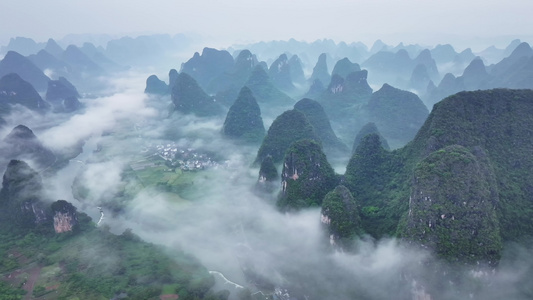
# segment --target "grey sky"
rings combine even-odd
[[[379,38],[392,45],[400,42],[429,44],[444,43],[468,44],[498,37],[502,47],[514,37],[529,40],[533,23],[530,14],[533,10],[533,0],[352,0],[229,0],[225,1],[211,0],[157,0],[153,1],[127,0],[2,0],[0,4],[0,44],[5,44],[10,37],[25,36],[44,42],[49,37],[59,39],[69,33],[102,33],[122,35],[133,35],[155,33],[199,33],[209,41],[219,45],[266,40],[294,39],[311,41],[323,38],[331,38],[337,41],[362,41],[368,44]]]

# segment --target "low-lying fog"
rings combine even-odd
[[[105,216],[101,226],[109,226],[110,230],[119,234],[129,227],[144,240],[175,249],[182,249],[194,255],[210,270],[221,272],[228,279],[253,291],[275,287],[288,289],[290,294],[301,299],[307,296],[311,299],[464,299],[464,295],[478,299],[519,299],[533,296],[531,280],[527,276],[531,275],[533,251],[516,245],[508,248],[498,270],[477,268],[487,273],[471,273],[471,282],[459,284],[450,282],[439,262],[431,257],[430,253],[405,244],[393,238],[376,241],[367,237],[357,241],[356,253],[345,253],[331,250],[321,227],[319,208],[285,215],[276,210],[273,199],[259,198],[252,190],[258,176],[258,170],[250,167],[258,147],[237,146],[221,138],[219,133],[224,119],[204,119],[174,114],[169,118],[170,97],[151,98],[143,93],[148,74],[130,72],[110,81],[114,89],[104,97],[80,100],[87,106],[84,113],[66,117],[58,115],[35,116],[22,109],[8,119],[9,129],[21,123],[30,127],[45,145],[56,151],[75,145],[81,139],[87,140],[83,153],[53,177],[44,179],[51,199],[65,199],[72,202],[96,221],[101,216],[97,208],[101,203],[81,203],[73,199],[71,187],[74,178],[82,169],[84,185],[91,188],[92,199],[103,199],[118,187],[127,184],[122,174],[133,157],[141,152],[143,145],[151,142],[164,144],[172,142],[188,147],[216,152],[225,160],[224,164],[200,173],[193,179],[193,199],[180,200],[150,188],[142,190],[132,198],[122,214],[118,216],[104,210]],[[99,144],[110,154],[109,160],[89,161]],[[163,139],[170,134],[175,138],[171,141]],[[465,267],[463,272],[470,272],[470,268]],[[432,298],[424,298],[428,292]]]

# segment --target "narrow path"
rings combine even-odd
[[[29,300],[32,298],[32,294],[36,283],[40,275],[41,267],[35,267],[29,271],[29,276],[24,286],[23,285],[23,289],[27,291],[27,293],[24,298],[24,300]]]

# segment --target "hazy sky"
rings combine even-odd
[[[466,44],[485,41],[489,38],[498,37],[502,47],[514,37],[526,40],[531,36],[533,1],[529,0],[317,0],[159,0],[152,1],[129,0],[0,0],[0,44],[6,44],[10,37],[25,36],[44,42],[49,37],[59,39],[69,33],[84,33],[130,35],[154,33],[200,33],[204,38],[220,45],[265,40],[297,39],[311,41],[323,38],[331,38],[337,41],[362,41],[368,44],[379,38],[392,45],[400,42],[429,44],[446,43]]]

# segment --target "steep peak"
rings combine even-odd
[[[322,204],[321,217],[321,222],[328,232],[330,246],[339,247],[343,250],[348,250],[352,248],[353,241],[352,239],[363,232],[361,225],[361,221],[358,209],[358,205],[348,188],[343,185],[338,185],[334,190],[329,192],[325,197]]]
[[[233,68],[233,72],[248,72],[253,69],[252,68],[258,64],[257,60],[254,56],[249,50],[245,49],[245,50],[240,51],[235,60],[234,66]]]
[[[313,69],[312,75],[311,76],[309,80],[313,81],[316,79],[318,79],[324,83],[326,83],[330,81],[330,75],[328,71],[327,62],[327,58],[325,53],[321,53],[319,57],[317,62]]]
[[[237,57],[237,60],[241,60],[242,59],[247,60],[252,58],[253,56],[253,54],[247,49],[243,49],[245,50],[240,51]]]
[[[171,69],[169,72],[169,90],[171,93],[178,77],[178,73],[176,69]]]
[[[288,149],[285,155],[281,177],[282,183],[282,187],[277,204],[280,209],[285,211],[298,210],[303,208],[321,205],[325,195],[336,186],[338,181],[335,172],[328,162],[320,144],[313,140],[307,139],[301,139],[294,142]]]
[[[4,60],[13,61],[24,60],[25,58],[24,56],[15,51],[10,50],[10,51],[7,52],[3,59]]]
[[[24,125],[19,125],[12,129],[12,131],[6,136],[5,140],[7,141],[11,141],[21,139],[28,140],[32,139],[36,139],[36,137],[32,130]]]
[[[19,104],[36,111],[44,111],[49,109],[49,103],[44,102],[32,84],[26,81],[16,73],[8,73],[8,74],[0,78],[0,98],[4,104]],[[46,76],[46,86],[49,80]]]
[[[442,80],[441,81],[438,86],[439,89],[448,87],[454,85],[456,78],[452,73],[446,73]]]
[[[246,84],[247,85],[251,85],[270,81],[270,79],[267,73],[264,68],[260,65],[256,65],[252,71],[252,72]]]
[[[5,56],[3,60],[0,61],[0,77],[1,77],[10,73],[16,73],[23,79],[31,84],[36,90],[41,91],[45,91],[47,87],[47,83],[49,79],[31,60],[14,51],[9,51]]]
[[[378,129],[378,128],[374,122],[370,122],[368,123],[362,127],[356,136],[352,147],[352,153],[354,153],[361,143],[366,136],[371,134],[375,134],[378,136],[381,143],[381,147],[387,150],[389,150],[390,149],[388,144],[386,140],[380,133]]]
[[[229,109],[222,129],[222,133],[229,138],[237,139],[243,142],[250,143],[260,143],[263,139],[265,135],[265,130],[261,116],[261,110],[251,90],[246,86],[241,89],[237,98],[233,104]]]
[[[408,53],[405,49],[401,49],[397,51],[395,55],[397,59],[404,60],[410,60],[410,57]]]
[[[399,90],[395,88],[387,83],[384,83],[381,88],[377,91],[375,92],[377,93],[381,93],[390,91]]]
[[[517,57],[515,58],[521,57],[525,57],[523,56],[529,57],[533,55],[533,50],[527,42],[523,42],[517,46],[513,51],[510,56],[511,57]]]
[[[508,56],[522,43],[520,39],[516,39],[512,41],[511,41],[508,46],[504,49],[504,52],[505,56]]]
[[[387,46],[382,40],[378,39],[373,44],[370,50],[370,53],[374,53],[379,52],[385,50]]]
[[[259,164],[267,155],[271,155],[274,162],[278,163],[282,161],[286,151],[292,143],[301,139],[308,139],[319,140],[313,127],[304,113],[296,109],[292,109],[284,112],[275,119],[268,130],[267,134],[262,143],[255,160],[255,164]]]
[[[166,83],[158,78],[157,75],[152,75],[147,78],[146,83],[146,87],[144,92],[148,94],[152,94],[163,95],[168,94],[169,90],[169,88]]]
[[[480,57],[476,57],[476,58],[472,60],[470,64],[465,69],[462,76],[465,77],[470,77],[475,76],[486,75],[488,74],[486,70],[485,66],[481,58]]]
[[[428,61],[432,60],[431,51],[430,53],[429,49],[423,49],[418,55],[416,59],[418,61]]]
[[[272,156],[268,155],[262,160],[259,172],[259,177],[258,181],[263,182],[272,182],[278,179],[279,175],[273,161]]]
[[[356,72],[361,70],[359,65],[357,63],[353,63],[346,57],[336,62],[332,72],[332,76],[334,75],[338,75],[344,78],[345,78],[351,73]]]
[[[46,46],[45,46],[44,50],[54,56],[59,57],[64,50],[58,45],[54,39],[50,38],[47,42]]]

